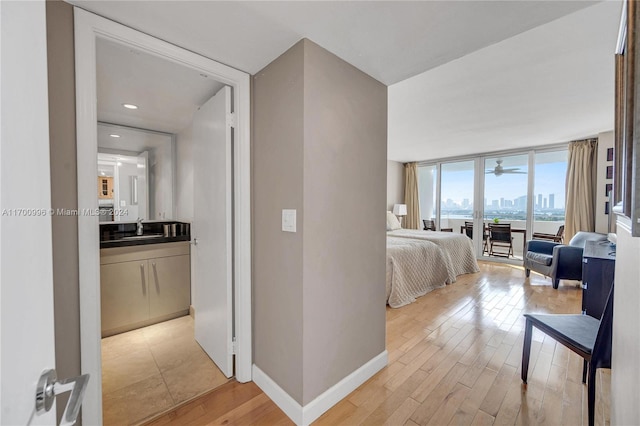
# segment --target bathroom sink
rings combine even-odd
[[[143,239],[160,238],[164,236],[163,234],[144,234],[146,235],[141,235],[125,236],[120,239],[124,240],[138,240]]]

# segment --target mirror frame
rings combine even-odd
[[[635,129],[640,129],[640,119],[635,112],[635,99],[639,96],[640,68],[636,63],[640,57],[637,52],[638,46],[638,34],[636,29],[640,27],[639,22],[640,16],[637,12],[635,2],[631,0],[626,0],[623,5],[615,56],[615,97],[614,162],[614,213],[627,218],[631,221],[631,232],[634,237],[640,237],[640,132]]]

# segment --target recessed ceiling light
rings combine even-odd
[[[133,104],[125,104],[127,103],[121,105],[124,105],[122,106],[128,109],[138,109],[138,106]]]
[[[110,134],[109,136],[113,138],[120,138],[121,136],[117,134]]]

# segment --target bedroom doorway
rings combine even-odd
[[[232,88],[234,96],[232,100],[235,144],[230,160],[233,183],[231,187],[233,208],[233,263],[231,272],[235,285],[234,293],[228,297],[232,304],[228,314],[234,323],[236,342],[234,346],[230,341],[228,347],[236,347],[235,374],[237,381],[244,382],[251,380],[251,317],[249,176],[250,172],[249,139],[249,75],[83,10],[78,7],[74,9],[75,21],[77,134],[78,176],[78,207],[80,211],[92,211],[98,208],[95,186],[97,147],[96,122],[96,41],[100,39],[132,46],[136,49],[195,70]],[[78,234],[80,277],[80,315],[82,371],[95,379],[89,382],[83,406],[84,421],[91,424],[102,424],[102,393],[100,335],[100,258],[96,242],[98,238],[98,216],[78,216]]]

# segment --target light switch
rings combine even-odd
[[[287,232],[296,232],[296,209],[282,209],[282,231]]]

